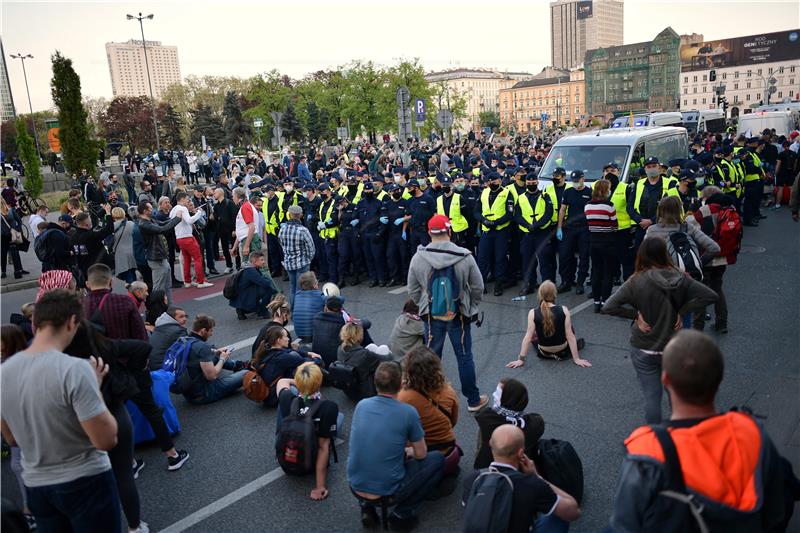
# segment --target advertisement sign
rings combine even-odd
[[[681,72],[704,70],[713,68],[734,67],[739,66],[746,67],[763,63],[793,60],[800,58],[800,29],[754,35],[743,37],[688,44],[680,46]]]
[[[578,2],[576,7],[577,11],[577,19],[579,20],[591,18],[593,15],[593,9],[592,0],[582,0]]]
[[[53,153],[60,153],[60,141],[58,137],[59,127],[59,123],[57,119],[46,119],[45,123],[47,130],[47,137],[50,149]]]

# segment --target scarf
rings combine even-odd
[[[61,270],[51,270],[43,273],[39,279],[39,285],[40,287],[35,299],[36,303],[48,291],[59,288],[68,288],[73,278],[71,271]]]
[[[321,399],[321,395],[320,391],[310,395],[305,396],[307,395],[302,396],[302,398],[304,402],[308,402]]]
[[[505,408],[498,404],[494,404],[492,408],[496,413],[504,417],[508,423],[518,427],[521,429],[524,429],[525,425],[524,413],[519,411],[515,411]]]

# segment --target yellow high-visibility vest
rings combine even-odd
[[[481,194],[482,215],[489,220],[496,220],[502,218],[506,213],[506,205],[509,192],[507,189],[500,189],[492,205],[489,204],[489,196],[491,191],[488,187]],[[508,226],[509,222],[505,223],[495,227],[495,229],[502,229]],[[489,227],[482,225],[483,231],[490,231]]]
[[[453,232],[458,233],[468,229],[468,223],[461,211],[461,195],[454,192],[450,206],[449,213],[445,213],[444,206],[444,195],[440,195],[437,199],[437,213],[445,215],[450,219]]]
[[[546,203],[544,194],[539,194],[536,202],[535,209],[531,206],[529,198],[527,194],[520,194],[517,199],[522,216],[529,224],[533,224],[542,218],[546,209]],[[527,233],[529,232],[528,228],[518,225],[520,231]],[[540,229],[544,229],[552,224],[552,218],[551,220]]]

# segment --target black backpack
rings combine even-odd
[[[537,456],[535,461],[539,474],[546,480],[574,497],[580,505],[584,488],[584,479],[582,463],[575,449],[569,442],[556,439],[539,439],[538,444]]]
[[[47,245],[47,238],[52,231],[58,231],[51,228],[40,233],[34,240],[34,251],[37,258],[43,263],[52,263],[51,260],[54,252],[52,248]]]
[[[318,442],[317,431],[314,419],[322,404],[320,400],[314,401],[310,407],[301,407],[301,399],[297,397],[292,400],[289,414],[281,422],[276,440],[276,452],[278,461],[285,474],[300,476],[309,474],[315,471],[316,460],[318,449]]]
[[[243,270],[240,270],[228,277],[225,283],[223,290],[223,295],[225,299],[232,300],[238,296],[239,288],[239,281],[241,278]]]
[[[463,533],[506,533],[510,524],[514,489],[512,476],[521,475],[517,471],[502,472],[491,465],[477,476],[464,500],[465,507]]]
[[[666,243],[668,252],[675,267],[686,273],[694,279],[698,281],[703,281],[703,266],[697,246],[694,241],[687,233],[688,229],[684,223],[679,231],[671,233]]]

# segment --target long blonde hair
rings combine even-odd
[[[555,326],[553,313],[549,304],[555,304],[557,293],[556,285],[551,280],[545,280],[540,286],[538,290],[538,297],[540,301],[539,307],[542,317],[542,326],[545,337],[550,337],[555,334]]]

